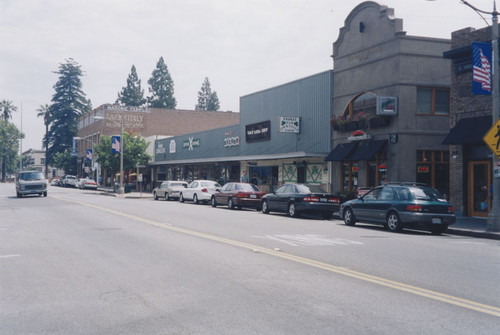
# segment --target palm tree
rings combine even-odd
[[[38,111],[37,117],[43,117],[45,128],[44,144],[43,144],[45,151],[45,178],[48,178],[48,135],[50,120],[50,106],[47,104],[43,105],[40,105],[40,108],[36,110]]]
[[[15,112],[17,109],[17,107],[13,105],[12,101],[2,100],[0,103],[0,112],[1,110],[0,118],[6,121],[7,121],[12,118],[12,112]]]

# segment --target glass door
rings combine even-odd
[[[491,207],[490,189],[491,187],[491,165],[489,161],[482,161],[478,162],[468,162],[468,215],[471,216],[487,217]]]

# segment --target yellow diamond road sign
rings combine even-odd
[[[498,158],[500,158],[500,119],[498,119],[495,123],[488,131],[483,138],[483,140]]]

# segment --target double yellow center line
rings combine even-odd
[[[134,215],[118,211],[92,204],[79,201],[71,200],[59,197],[55,197],[57,199],[93,208],[123,217],[141,222],[164,229],[184,234],[218,242],[242,248],[299,263],[316,268],[383,286],[435,300],[468,309],[498,317],[500,317],[500,307],[491,306],[465,299],[414,286],[372,275],[325,263],[260,246],[191,230],[162,223]]]

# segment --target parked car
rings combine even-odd
[[[66,187],[76,187],[77,178],[73,175],[64,175],[61,180],[61,186]]]
[[[88,189],[97,190],[98,185],[97,184],[94,180],[87,178],[81,178],[76,184],[76,186],[80,189]]]
[[[241,183],[231,182],[226,184],[218,191],[213,194],[211,198],[211,204],[213,208],[219,205],[227,205],[230,210],[236,208],[240,209],[244,207],[247,208],[254,208],[260,211],[261,199],[265,192],[260,191],[256,185],[249,183]]]
[[[216,190],[221,188],[220,184],[214,181],[204,180],[195,180],[180,192],[179,199],[180,202],[183,202],[187,200],[193,201],[193,203],[198,204],[199,202],[208,203]]]
[[[275,192],[266,194],[262,199],[262,212],[266,214],[272,211],[277,212],[283,212],[292,217],[298,217],[303,213],[309,213],[320,214],[325,219],[330,219],[334,212],[338,211],[340,202],[338,197],[326,191],[318,185],[308,184],[295,184],[286,184],[278,188]]]
[[[184,181],[163,181],[161,185],[153,190],[153,194],[154,200],[158,200],[160,198],[165,198],[165,200],[178,199],[180,194],[180,191],[187,187],[188,183]]]
[[[47,195],[47,191],[48,183],[41,172],[37,171],[31,171],[19,171],[16,175],[16,193],[18,198],[22,197],[29,194],[37,194],[46,197]]]
[[[346,202],[341,205],[340,213],[346,225],[352,226],[357,222],[363,222],[383,224],[389,231],[396,232],[400,231],[405,227],[423,228],[430,231],[434,234],[440,234],[446,230],[449,225],[455,223],[456,219],[452,205],[443,197],[439,191],[425,184],[411,183],[390,183],[375,188],[357,199],[351,200]]]

